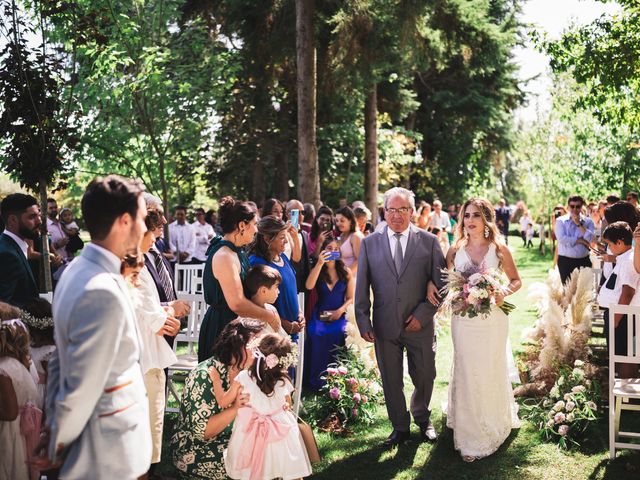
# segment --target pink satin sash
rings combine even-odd
[[[283,412],[280,409],[268,415],[262,415],[251,408],[241,408],[237,413],[238,420],[242,423],[247,422],[244,431],[246,435],[245,444],[238,458],[239,469],[251,468],[250,480],[255,480],[261,478],[265,453],[265,449],[268,443],[272,443],[280,440],[286,437],[292,426],[275,421],[273,415]]]
[[[26,444],[26,452],[28,461],[32,459],[35,449],[39,442],[40,433],[42,418],[42,411],[36,407],[33,403],[28,403],[20,408],[20,429]],[[30,465],[30,476],[31,480],[38,480],[39,476],[39,471]]]

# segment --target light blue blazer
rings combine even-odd
[[[53,311],[57,351],[49,366],[47,401],[47,422],[51,429],[50,457],[55,460],[62,460],[61,479],[98,479],[121,480],[137,478],[149,469],[152,451],[147,396],[139,361],[141,345],[126,284],[120,274],[117,262],[107,251],[93,244],[88,244],[62,275],[54,296]]]

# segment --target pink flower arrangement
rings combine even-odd
[[[338,372],[337,368],[330,367],[328,368],[327,369],[327,374],[331,376],[332,375],[337,375],[338,373]]]
[[[339,400],[341,398],[341,394],[339,389],[336,387],[330,389],[329,394],[330,397],[335,400]]]
[[[346,375],[348,373],[348,369],[344,366],[339,366],[337,370],[341,375]]]
[[[496,305],[496,296],[509,294],[507,287],[509,282],[505,275],[497,269],[487,269],[483,264],[479,267],[472,267],[468,270],[463,272],[443,270],[447,283],[444,290],[447,294],[442,306],[454,314],[471,318],[481,315],[489,314]],[[516,307],[508,302],[504,302],[499,307],[506,315]]]

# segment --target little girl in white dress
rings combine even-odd
[[[243,386],[243,393],[250,394],[250,406],[241,408],[238,412],[225,456],[225,463],[227,474],[231,479],[254,480],[269,480],[275,478],[286,480],[305,477],[311,475],[311,467],[295,416],[290,410],[291,394],[294,389],[287,373],[287,368],[294,363],[295,355],[292,351],[291,341],[276,334],[268,333],[251,342],[250,346],[255,360],[251,368],[238,374],[235,380]]]

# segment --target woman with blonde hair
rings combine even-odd
[[[519,423],[510,380],[507,355],[508,343],[508,316],[498,307],[504,302],[504,298],[521,288],[521,281],[510,251],[503,241],[497,226],[493,205],[484,199],[471,198],[461,208],[454,243],[447,254],[447,268],[461,272],[493,270],[502,270],[510,282],[502,294],[497,294],[496,303],[489,313],[472,318],[453,314],[451,323],[454,351],[454,357],[447,412],[447,426],[454,430],[454,445],[467,463],[488,456],[495,452]]]

